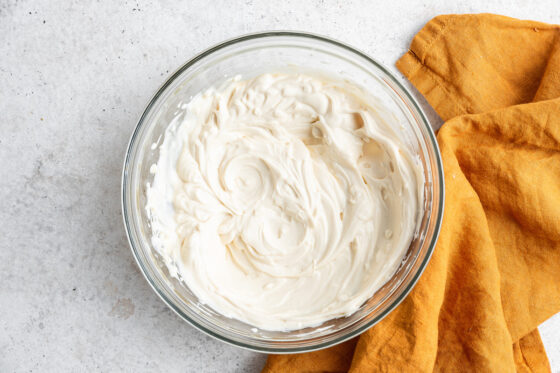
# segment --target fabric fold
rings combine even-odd
[[[356,339],[333,348],[309,354],[270,356],[263,372],[270,372],[487,371],[545,372],[551,370],[536,326],[560,310],[560,32],[558,26],[488,14],[439,16],[433,19],[414,37],[409,50],[397,63],[399,70],[406,76],[446,122],[437,135],[444,167],[446,187],[445,213],[439,240],[431,260],[419,282],[403,303],[382,321]]]

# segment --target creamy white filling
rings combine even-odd
[[[185,105],[166,131],[157,164],[153,166],[154,180],[147,190],[147,208],[153,231],[152,243],[165,261],[171,274],[181,279],[201,301],[222,314],[268,330],[289,330],[318,325],[330,319],[352,314],[395,273],[414,236],[423,197],[422,166],[403,141],[398,121],[371,96],[355,86],[317,76],[298,74],[265,74],[249,80],[233,79],[217,89],[211,89],[195,97]]]

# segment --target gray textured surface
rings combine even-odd
[[[146,102],[171,71],[200,51],[224,39],[248,32],[272,29],[297,29],[324,34],[345,41],[376,57],[395,71],[394,62],[406,49],[413,34],[432,17],[442,13],[487,11],[548,22],[560,21],[560,9],[556,0],[537,2],[476,0],[465,6],[442,0],[431,2],[394,0],[381,7],[370,1],[356,2],[301,1],[255,2],[214,1],[212,6],[204,0],[185,2],[170,1],[0,1],[0,312],[0,371],[133,371],[258,372],[266,357],[226,345],[209,338],[181,321],[157,298],[136,268],[122,228],[119,194],[121,165],[128,138]],[[543,325],[541,329],[554,372],[560,372],[560,319],[559,315]]]

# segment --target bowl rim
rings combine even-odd
[[[414,287],[423,273],[434,251],[440,232],[443,218],[445,197],[445,188],[444,173],[440,149],[433,129],[423,110],[408,89],[384,65],[365,53],[343,42],[318,34],[300,31],[266,31],[246,34],[223,41],[197,54],[175,70],[156,91],[149,101],[141,115],[130,137],[126,150],[121,178],[121,210],[127,239],[135,260],[142,274],[150,286],[163,302],[182,319],[192,326],[209,336],[231,345],[255,352],[280,354],[299,353],[314,351],[334,346],[361,334],[379,322],[395,309],[406,297]],[[435,155],[436,170],[439,177],[439,205],[435,217],[434,231],[425,256],[403,292],[380,314],[360,327],[336,339],[309,346],[280,348],[257,346],[241,342],[210,330],[189,317],[164,294],[149,276],[131,236],[132,227],[131,218],[127,213],[127,178],[133,165],[130,161],[131,151],[141,129],[145,123],[145,119],[162,94],[183,72],[199,61],[217,51],[241,42],[257,39],[263,39],[271,37],[290,37],[306,39],[322,42],[344,49],[362,58],[383,72],[390,81],[397,86],[406,97],[418,115],[428,134],[429,141]]]

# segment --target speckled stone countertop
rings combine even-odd
[[[450,1],[394,0],[380,7],[369,1],[210,1],[44,1],[4,0],[0,2],[0,306],[0,372],[120,371],[139,372],[258,372],[266,356],[226,345],[202,334],[178,318],[156,296],[138,270],[127,243],[121,218],[120,195],[121,168],[127,141],[147,101],[169,73],[198,52],[222,40],[245,33],[273,29],[295,29],[324,34],[354,45],[380,60],[396,73],[394,62],[406,50],[413,35],[433,16],[444,13],[491,12],[554,23],[560,21],[560,9],[556,0],[533,1],[473,0],[462,6]],[[560,315],[542,324],[541,331],[554,372],[560,372]],[[441,121],[420,98],[436,127]]]

